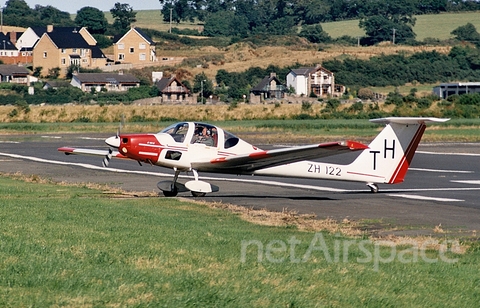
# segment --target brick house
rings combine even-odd
[[[155,47],[155,43],[151,39],[151,38],[138,28],[133,27],[125,34],[114,42],[114,61],[119,64],[128,63],[135,65],[145,65],[157,62]]]
[[[50,69],[59,68],[60,77],[65,77],[68,69],[71,65],[75,65],[81,68],[87,68],[91,69],[105,66],[107,63],[107,58],[100,49],[96,45],[96,41],[88,32],[85,28],[79,28],[71,27],[53,28],[53,26],[48,26],[46,32],[43,33],[33,47],[33,68],[42,67],[41,74],[46,76]]]
[[[25,63],[26,58],[22,59],[21,55],[15,45],[16,32],[10,32],[6,34],[0,32],[0,59],[6,64],[10,64]]]

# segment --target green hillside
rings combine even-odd
[[[416,17],[417,21],[414,30],[417,35],[416,39],[421,41],[428,37],[442,39],[447,39],[451,37],[450,32],[460,26],[464,25],[469,22],[476,26],[480,32],[480,12],[463,12],[461,13],[451,13],[427,15],[420,15]],[[336,38],[344,35],[348,35],[353,37],[364,36],[364,31],[358,27],[358,20],[349,20],[337,22],[322,23],[322,27],[331,37]],[[136,26],[144,28],[149,28],[164,31],[169,30],[169,24],[162,21],[160,10],[139,10],[136,15],[137,19]],[[198,29],[201,25],[192,23],[185,22],[180,24],[173,24],[173,27]],[[110,23],[114,22],[111,15],[108,11],[105,15]]]
[[[480,12],[468,12],[464,13],[450,13],[430,15],[421,15],[416,17],[417,19],[414,31],[417,35],[416,39],[420,41],[428,37],[442,39],[447,39],[451,37],[450,32],[455,29],[467,23],[471,23],[476,26],[478,31],[480,28]],[[364,35],[364,31],[358,27],[358,20],[349,20],[347,21],[343,21],[327,23],[322,24],[323,29],[332,37],[335,38],[345,35],[355,37]]]

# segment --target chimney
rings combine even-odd
[[[270,74],[270,78],[275,77],[276,77],[276,73],[272,72]]]
[[[50,33],[53,31],[53,25],[47,25],[47,32]]]
[[[10,41],[13,42],[11,43],[15,45],[17,41],[17,36],[15,31],[11,31],[9,34],[10,36]]]

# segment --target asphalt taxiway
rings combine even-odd
[[[363,183],[340,182],[299,179],[250,176],[229,176],[218,174],[200,174],[200,177],[220,187],[220,191],[199,199],[208,201],[229,203],[254,208],[265,208],[275,211],[290,210],[302,213],[315,213],[319,218],[348,219],[353,220],[366,219],[370,221],[370,227],[377,225],[383,230],[406,235],[431,234],[437,225],[446,231],[467,236],[474,235],[480,228],[480,144],[454,143],[444,144],[420,144],[404,183],[396,185],[380,185],[380,191],[373,195]],[[34,174],[57,181],[74,182],[90,182],[106,184],[129,191],[157,191],[156,182],[171,179],[172,174],[171,170],[145,164],[141,166],[135,162],[124,160],[112,160],[109,168],[101,167],[101,158],[97,157],[66,155],[57,151],[58,147],[66,146],[104,149],[108,148],[103,141],[109,135],[101,134],[52,134],[46,135],[37,134],[33,135],[0,135],[0,172],[9,173],[20,172],[24,174]],[[358,154],[351,153],[333,157],[328,160],[337,163],[348,163]],[[178,196],[194,199],[189,193],[182,193]]]

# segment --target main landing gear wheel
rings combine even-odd
[[[377,184],[373,183],[368,183],[367,185],[370,189],[372,194],[373,193],[377,193],[379,189]]]
[[[165,190],[163,191],[162,191],[164,196],[167,197],[173,197],[177,196],[178,192],[178,189],[176,187],[172,187],[174,188],[170,191]]]
[[[207,194],[206,193],[202,192],[199,192],[191,191],[192,196],[195,197],[203,197]]]

